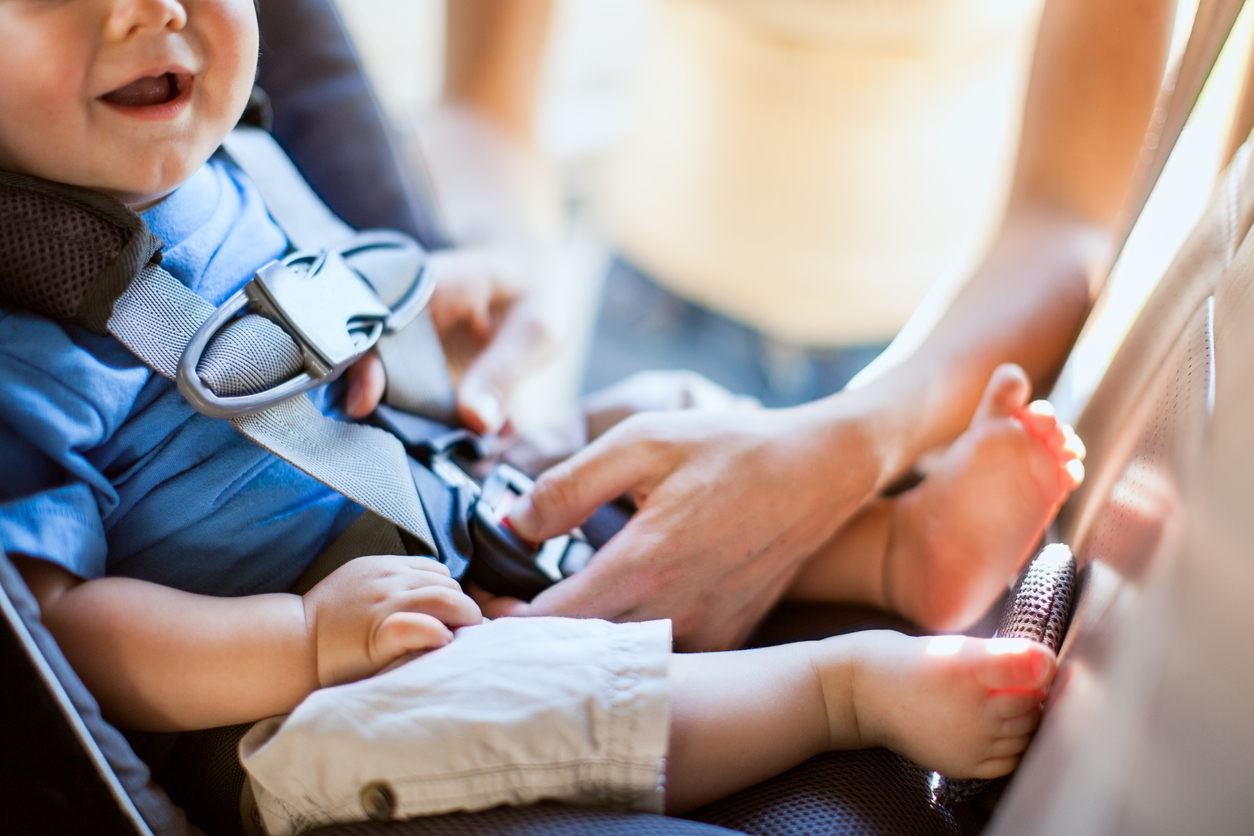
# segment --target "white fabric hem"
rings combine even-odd
[[[460,630],[452,644],[368,680],[315,692],[290,715],[257,723],[241,741],[240,752],[264,826],[272,836],[286,836],[319,826],[381,816],[378,803],[371,808],[365,791],[383,786],[390,818],[402,818],[549,800],[652,812],[662,811],[669,710],[668,670],[671,641],[669,621],[623,624],[592,620],[532,618],[499,620]]]

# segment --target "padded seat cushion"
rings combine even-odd
[[[365,822],[314,830],[311,836],[733,836],[734,832],[713,825],[645,813],[625,813],[576,808],[553,803],[544,803],[525,807],[503,807],[476,813],[458,813],[398,822]]]
[[[4,597],[4,625],[0,629],[0,703],[7,707],[0,720],[0,788],[0,831],[25,834],[56,833],[133,834],[138,830],[115,793],[124,791],[145,824],[158,836],[185,836],[189,831],[185,816],[150,779],[149,771],[116,729],[103,719],[97,703],[73,670],[40,620],[38,606],[9,559],[0,551],[0,592]],[[69,705],[59,704],[57,690],[62,692]],[[105,764],[93,760],[97,752]]]
[[[931,773],[884,748],[829,753],[810,760],[777,777],[693,812],[688,818],[732,828],[754,836],[801,836],[805,834],[827,834],[831,836],[860,836],[872,834],[892,834],[896,836],[972,836],[981,830],[990,812],[977,800],[948,808],[932,803]]]

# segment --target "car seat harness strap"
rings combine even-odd
[[[609,505],[598,511],[583,528],[541,544],[526,543],[509,530],[505,517],[512,498],[530,489],[530,479],[510,467],[486,463],[486,442],[468,431],[449,426],[454,396],[441,346],[425,309],[434,289],[425,250],[409,236],[390,230],[355,231],[326,208],[268,132],[240,126],[222,147],[252,180],[294,249],[266,266],[220,306],[212,305],[161,267],[161,243],[138,215],[116,200],[82,189],[0,171],[0,305],[29,311],[115,337],[149,368],[175,382],[186,400],[202,414],[230,421],[244,436],[371,512],[309,568],[307,583],[355,556],[384,548],[438,557],[456,578],[467,575],[491,592],[528,598],[583,567],[599,546],[623,526],[631,510]],[[337,420],[319,411],[304,393],[331,382],[374,347],[389,367],[386,399],[368,424]]]

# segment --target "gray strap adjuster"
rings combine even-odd
[[[179,362],[177,381],[180,392],[198,411],[209,416],[228,419],[256,413],[336,379],[349,366],[370,350],[384,334],[403,329],[427,305],[435,286],[424,265],[425,253],[415,241],[400,233],[379,230],[360,233],[343,245],[318,251],[300,250],[262,267],[253,279],[214,311],[188,343]],[[198,374],[201,358],[216,334],[248,307],[278,324],[292,339],[301,352],[304,370],[290,379],[253,394],[223,396],[211,391]],[[394,288],[400,286],[409,288],[392,307],[383,302],[375,288]]]

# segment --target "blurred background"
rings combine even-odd
[[[811,214],[847,231],[845,251],[831,254],[813,243],[833,233],[794,222],[772,228],[775,213],[760,182],[733,176],[730,186],[688,181],[737,167],[736,155],[753,155],[755,137],[774,129],[807,136],[807,128],[788,119],[852,118],[865,106],[853,84],[843,101],[825,111],[813,104],[817,93],[770,75],[764,48],[738,39],[737,29],[702,18],[705,3],[668,0],[555,0],[544,50],[530,152],[515,185],[536,225],[557,242],[549,277],[567,306],[560,351],[521,388],[512,405],[516,421],[525,427],[544,422],[575,401],[586,380],[589,347],[608,272],[624,268],[614,257],[626,248],[634,263],[659,264],[684,260],[666,239],[669,232],[706,249],[701,259],[745,285],[745,311],[722,310],[729,317],[748,319],[764,333],[769,377],[777,371],[786,385],[796,364],[786,341],[775,341],[771,333],[791,327],[802,343],[824,345],[824,335],[805,310],[823,307],[821,286],[795,310],[772,311],[753,294],[755,275],[769,294],[775,269],[801,274],[857,269],[855,250],[887,247],[859,217],[843,217],[832,206],[811,205]],[[841,339],[876,352],[896,334],[896,342],[864,375],[874,373],[918,344],[987,246],[991,222],[1004,204],[1017,127],[1005,118],[1021,101],[1040,2],[1016,1],[996,5],[1001,66],[972,93],[1002,104],[1002,111],[971,111],[965,134],[937,135],[937,143],[971,147],[966,155],[984,160],[980,182],[940,190],[954,209],[932,215],[957,219],[934,234],[945,236],[950,250],[903,254],[901,272],[914,278],[862,303],[849,322],[835,324]],[[1245,74],[1254,21],[1248,4],[1212,78],[1053,395],[1062,412],[1069,415],[1082,406],[1135,313],[1202,210],[1221,165],[1235,102]],[[461,187],[466,173],[447,175],[440,143],[447,7],[444,0],[338,0],[387,112],[407,147],[427,157],[439,191]],[[685,84],[711,91],[752,83],[761,87],[742,93],[769,103],[782,126],[757,125],[722,160],[674,159],[654,147],[665,131],[682,147],[686,136],[703,128],[685,109]],[[839,30],[798,37],[797,21],[774,20],[776,42],[788,44],[790,61],[802,62],[821,85],[824,73],[849,81],[849,69],[823,56],[822,46],[843,36]],[[771,266],[763,267],[761,253],[738,240],[720,240],[699,218],[749,205],[757,215],[737,219],[784,238]],[[801,176],[786,158],[762,175],[790,181],[789,200],[808,199],[824,185],[823,174]],[[707,52],[707,63],[726,76],[711,79],[685,64],[674,43],[681,35]],[[652,177],[680,179],[668,200],[641,197],[637,184]],[[1173,47],[1178,52],[1186,39],[1197,0],[1181,0]],[[877,33],[899,51],[912,49],[912,32]],[[994,48],[989,40],[962,44],[967,55]],[[813,159],[816,150],[798,146],[796,159]],[[647,353],[649,332],[643,329],[638,350]],[[897,149],[869,148],[864,153],[900,153]],[[906,102],[917,116],[926,102]],[[806,262],[789,258],[798,251],[811,254]],[[686,295],[701,298],[699,282]]]

